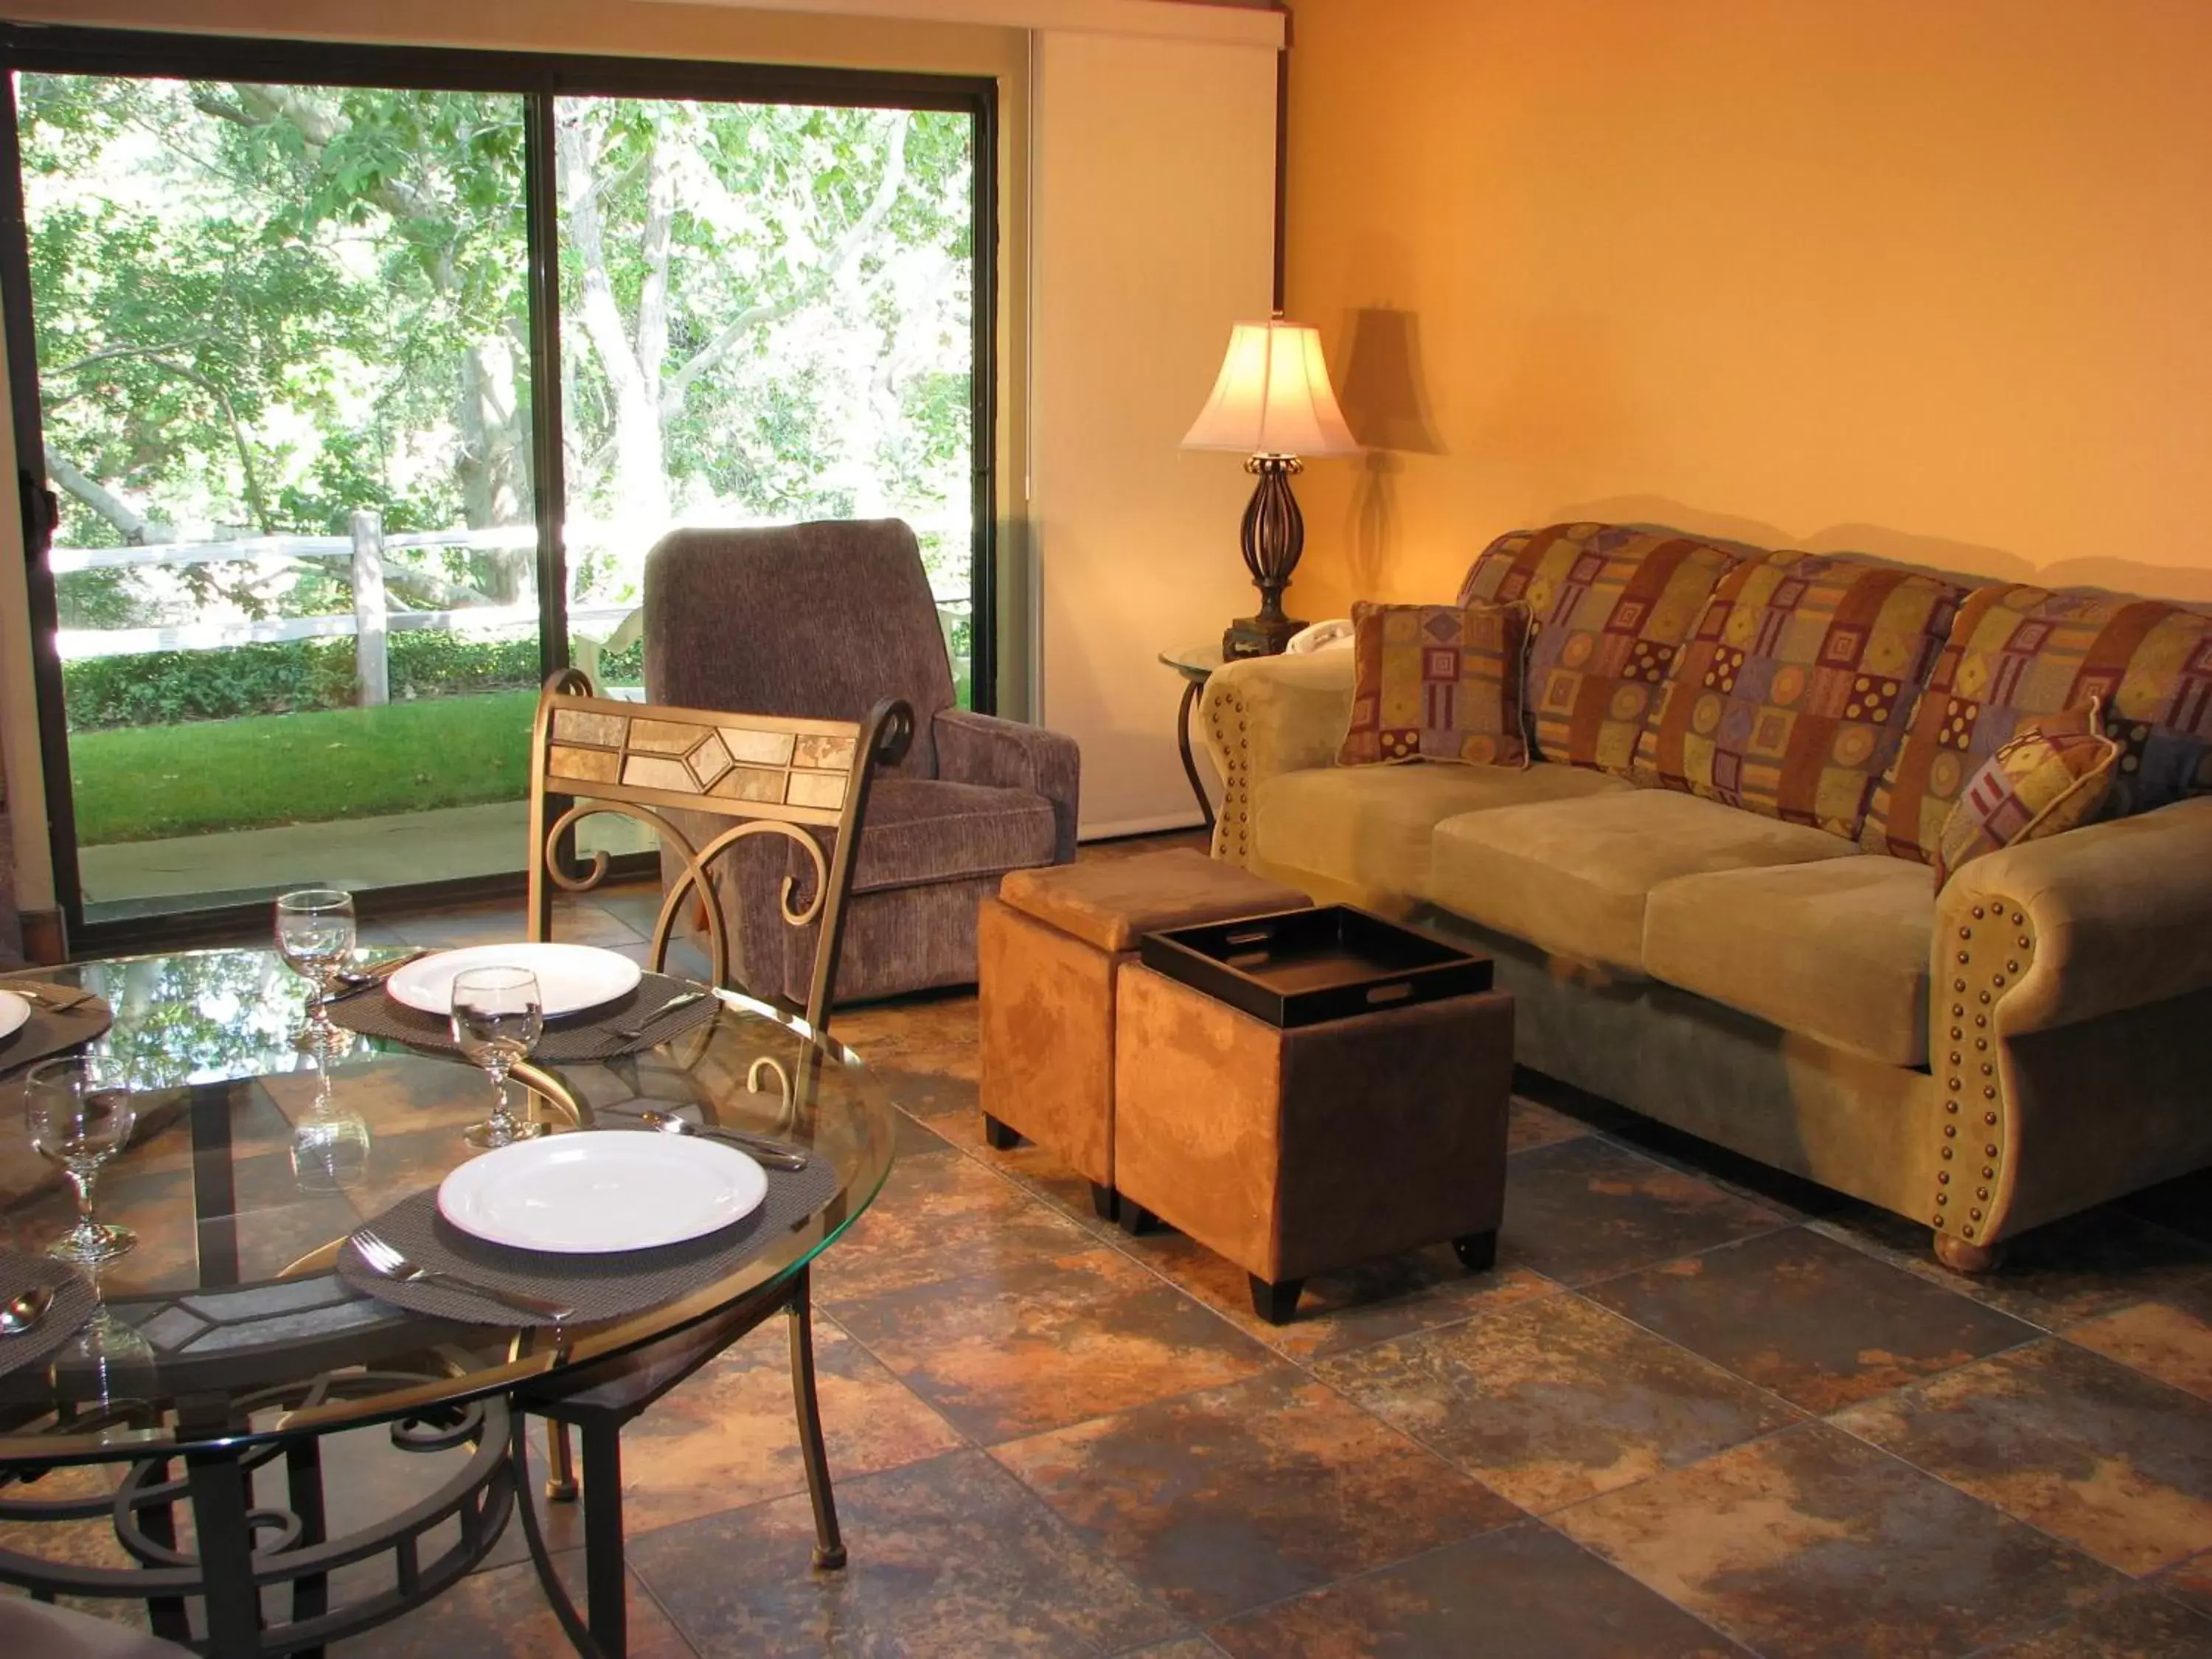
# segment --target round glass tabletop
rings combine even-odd
[[[474,1155],[461,1136],[489,1104],[483,1075],[461,1060],[360,1036],[324,1064],[294,1049],[303,985],[267,950],[231,949],[86,963],[41,976],[98,992],[114,1009],[115,1025],[94,1048],[143,1062],[138,1128],[96,1182],[97,1218],[134,1229],[137,1246],[97,1273],[112,1342],[76,1338],[53,1360],[31,1360],[0,1375],[0,1462],[143,1459],[194,1448],[236,1447],[435,1412],[602,1360],[779,1290],[871,1203],[891,1165],[895,1112],[853,1054],[769,1006],[727,992],[712,1020],[657,1048],[604,1061],[546,1066],[535,1077],[529,1109],[556,1134],[638,1125],[623,1113],[645,1104],[787,1142],[835,1174],[830,1195],[748,1259],[659,1304],[567,1327],[465,1323],[416,1314],[356,1291],[333,1269],[344,1237]],[[26,1142],[20,1077],[0,1085],[0,1203],[21,1251],[36,1252],[74,1221],[74,1196]],[[317,1155],[336,1139],[345,1157]]]

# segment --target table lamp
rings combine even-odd
[[[1224,658],[1277,654],[1305,623],[1285,615],[1281,599],[1303,551],[1304,524],[1289,479],[1303,469],[1302,458],[1357,453],[1359,447],[1346,425],[1330,385],[1316,329],[1285,322],[1279,311],[1269,322],[1236,323],[1212,395],[1183,440],[1183,448],[1235,451],[1247,455],[1246,470],[1259,480],[1241,525],[1243,561],[1262,598],[1258,615],[1235,620],[1223,635]]]

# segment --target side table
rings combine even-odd
[[[1176,734],[1179,753],[1187,779],[1200,808],[1205,831],[1211,836],[1215,826],[1215,811],[1195,763],[1190,736],[1191,717],[1200,696],[1212,673],[1223,665],[1224,659],[1218,643],[1205,643],[1160,653],[1158,660],[1184,678],[1185,684],[1176,719]]]

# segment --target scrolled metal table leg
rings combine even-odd
[[[802,1452],[816,1522],[817,1542],[813,1555],[815,1567],[824,1570],[842,1569],[848,1562],[836,1508],[818,1406],[814,1370],[811,1317],[811,1272],[802,1267],[795,1277],[787,1306],[793,1387]]]
[[[1202,812],[1204,830],[1211,836],[1216,824],[1212,802],[1197,767],[1190,739],[1190,716],[1203,688],[1203,681],[1187,678],[1176,719],[1176,733],[1179,754],[1187,779]]]

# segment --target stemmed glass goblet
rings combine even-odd
[[[311,981],[307,1025],[298,1040],[298,1046],[314,1053],[327,1053],[335,1046],[336,1032],[328,1015],[328,1000],[337,987],[336,976],[350,957],[356,941],[356,914],[351,893],[334,889],[307,889],[281,895],[275,902],[275,937],[279,953],[288,965]]]
[[[135,1246],[137,1236],[127,1227],[94,1221],[94,1185],[101,1165],[127,1143],[137,1117],[126,1070],[111,1057],[79,1054],[52,1060],[33,1068],[25,1079],[26,1125],[32,1148],[63,1169],[76,1191],[78,1218],[74,1228],[46,1246],[48,1254],[89,1268],[119,1257]]]
[[[466,1129],[463,1139],[473,1148],[492,1149],[544,1133],[544,1124],[516,1119],[511,1109],[507,1078],[513,1066],[527,1055],[544,1032],[542,997],[535,975],[524,969],[493,966],[465,969],[453,978],[451,1010],[451,1032],[464,1057],[483,1070],[492,1083],[495,1102],[489,1118]]]

